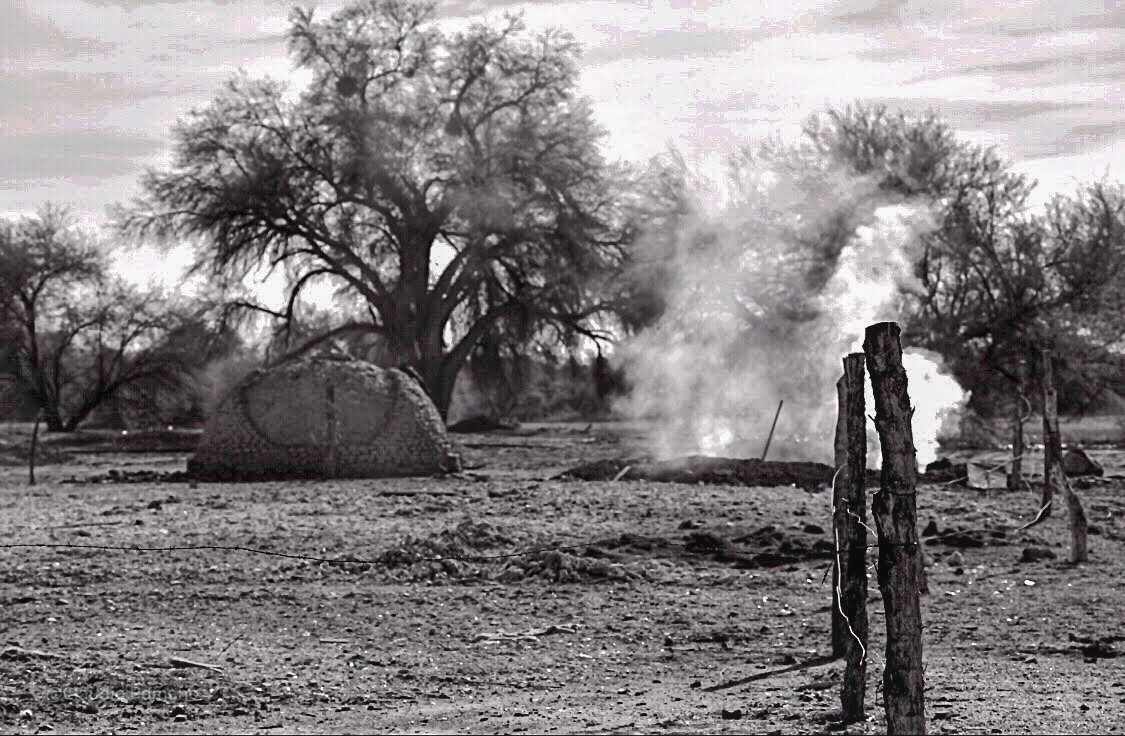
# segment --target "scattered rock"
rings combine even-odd
[[[964,566],[964,559],[962,553],[958,551],[955,551],[947,556],[944,561],[949,567],[960,568]]]
[[[1068,477],[1089,476],[1101,476],[1105,473],[1103,467],[1095,461],[1081,448],[1070,448],[1063,454],[1062,463],[1064,471]]]
[[[1056,559],[1057,555],[1052,550],[1042,547],[1027,547],[1023,549],[1019,562],[1024,563],[1033,563],[1046,560]]]

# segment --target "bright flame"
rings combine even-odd
[[[803,171],[792,167],[762,171],[745,166],[734,174],[742,199],[730,196],[668,243],[653,246],[668,248],[675,275],[666,295],[668,307],[660,322],[636,337],[621,353],[634,388],[625,408],[633,414],[658,419],[651,441],[654,454],[667,458],[691,452],[752,458],[761,455],[779,400],[785,401],[769,451],[770,459],[814,460],[831,463],[837,410],[835,385],[846,353],[861,351],[865,327],[876,322],[900,319],[904,292],[916,288],[913,268],[920,234],[933,227],[930,209],[907,202],[892,202],[867,182],[829,170]],[[914,414],[914,437],[920,465],[936,459],[938,438],[955,429],[955,419],[968,396],[942,368],[937,355],[911,349],[904,356]],[[832,231],[837,232],[837,257],[810,257]],[[878,463],[878,441],[871,434],[869,463]],[[810,260],[831,270],[809,279]],[[875,412],[868,388],[868,413]]]

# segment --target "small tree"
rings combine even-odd
[[[309,10],[293,10],[287,42],[295,65],[312,73],[312,84],[293,100],[279,82],[234,78],[211,105],[186,117],[174,131],[174,160],[169,170],[146,175],[147,196],[120,219],[129,232],[198,238],[201,244],[195,268],[236,280],[258,268],[285,268],[290,277],[285,307],[275,316],[291,321],[303,289],[319,280],[333,281],[362,301],[366,315],[335,330],[380,333],[397,364],[415,367],[441,414],[447,413],[456,375],[488,334],[583,333],[602,340],[595,319],[610,316],[619,300],[612,279],[626,264],[626,250],[636,231],[630,207],[637,195],[638,172],[606,163],[597,147],[602,134],[577,86],[577,43],[557,29],[532,35],[518,18],[447,35],[434,26],[434,3],[421,0],[362,0],[321,21]]]
[[[1120,186],[1103,182],[1086,185],[1073,196],[1056,196],[1041,214],[1032,213],[1026,204],[1035,184],[991,150],[961,141],[935,113],[912,117],[880,106],[854,105],[813,118],[806,127],[806,137],[816,151],[874,179],[887,192],[930,200],[939,216],[938,227],[923,239],[917,273],[922,289],[910,298],[911,313],[908,325],[912,341],[942,354],[978,404],[997,389],[1021,402],[1022,384],[1019,365],[1035,362],[1027,347],[1048,335],[1069,334],[1071,346],[1081,354],[1096,355],[1125,335],[1121,290],[1125,269],[1125,193]],[[1083,372],[1091,363],[1079,359],[1070,367]],[[1091,384],[1080,372],[1077,381]]]
[[[11,340],[4,370],[41,409],[48,431],[72,431],[95,409],[124,390],[142,385],[180,387],[200,355],[196,350],[177,350],[164,340],[186,317],[188,310],[152,291],[143,291],[109,275],[106,254],[91,235],[76,227],[65,209],[47,205],[34,217],[0,223],[0,324],[5,325]]]

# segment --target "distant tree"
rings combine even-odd
[[[603,133],[594,123],[589,102],[577,92],[576,41],[558,29],[531,35],[518,18],[447,35],[434,26],[434,3],[417,0],[366,0],[350,4],[322,22],[309,10],[293,10],[287,41],[294,63],[312,74],[310,87],[290,98],[281,83],[236,77],[209,106],[186,117],[175,129],[172,167],[145,176],[146,196],[121,215],[121,225],[130,233],[190,237],[201,243],[195,269],[234,280],[259,269],[284,268],[289,277],[285,306],[273,315],[286,323],[294,318],[303,288],[327,280],[362,300],[365,317],[340,324],[319,337],[326,339],[351,331],[379,333],[396,364],[414,366],[443,416],[447,412],[456,375],[489,335],[584,335],[599,340],[608,338],[597,320],[612,318],[619,304],[617,276],[627,264],[627,250],[637,231],[632,205],[643,172],[607,163],[597,147]]]
[[[48,205],[31,217],[0,222],[0,321],[9,335],[7,359],[0,368],[42,412],[49,431],[72,431],[105,401],[126,390],[148,386],[179,387],[201,354],[194,347],[169,341],[191,311],[153,291],[142,291],[109,274],[106,253],[90,234],[76,227],[65,209]]]

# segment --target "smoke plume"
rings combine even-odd
[[[761,456],[779,400],[785,401],[769,451],[769,458],[831,462],[837,409],[835,384],[842,371],[841,357],[860,350],[866,325],[901,319],[905,293],[917,287],[913,271],[922,235],[934,225],[927,205],[889,197],[872,183],[809,160],[790,161],[747,155],[732,165],[728,181],[695,184],[694,215],[674,233],[665,233],[650,246],[667,263],[666,310],[661,320],[623,347],[621,356],[633,388],[624,408],[631,414],[657,420],[651,438],[653,454],[664,458],[694,453],[740,457]],[[939,356],[924,351],[909,350],[903,358],[915,411],[913,429],[920,464],[934,460],[940,434],[952,431],[967,395],[942,368]],[[871,441],[869,463],[878,463],[878,442]],[[875,413],[868,386],[868,414]]]

